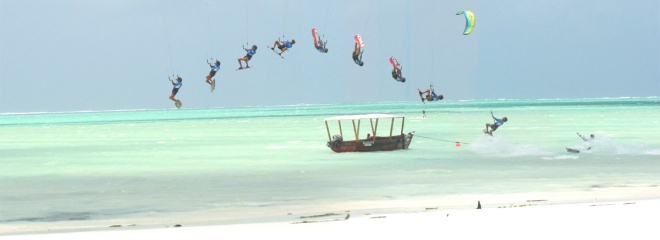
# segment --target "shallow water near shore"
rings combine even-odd
[[[357,211],[372,208],[403,208],[396,201],[440,202],[449,198],[448,204],[463,205],[457,196],[500,195],[516,195],[566,198],[561,195],[570,192],[588,193],[605,189],[644,188],[645,197],[660,197],[660,130],[660,98],[622,98],[617,99],[501,100],[426,103],[410,102],[235,108],[20,114],[1,114],[0,120],[0,233],[7,234],[30,231],[104,227],[133,224],[140,226],[230,221],[258,221],[287,215],[340,210]],[[335,115],[386,113],[406,116],[405,132],[416,131],[409,150],[363,153],[335,153],[325,146],[328,137],[323,119]],[[485,123],[492,122],[490,110],[498,117],[506,116],[509,120],[490,137],[481,133]],[[583,148],[584,143],[575,133],[597,135],[591,149],[578,154],[566,152],[565,147]],[[637,198],[628,191],[620,191],[613,199]],[[465,205],[474,205],[478,199],[470,199]],[[422,110],[426,110],[427,118],[422,118]]]

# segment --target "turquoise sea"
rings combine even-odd
[[[113,225],[126,227],[188,225],[263,221],[292,218],[299,215],[337,211],[376,211],[389,208],[401,208],[400,201],[438,202],[433,208],[474,208],[479,195],[541,195],[550,201],[562,199],[573,193],[588,193],[604,189],[644,189],[646,197],[660,198],[660,97],[645,98],[447,101],[436,103],[407,102],[231,108],[142,110],[52,113],[0,113],[0,235],[68,229],[106,228]],[[335,115],[386,113],[406,116],[405,132],[417,131],[408,150],[365,153],[335,153],[325,146],[328,139],[323,119]],[[510,119],[490,137],[482,134],[485,124],[491,122],[490,110],[497,116]],[[576,133],[596,135],[591,149],[578,154],[565,152],[565,147],[584,147]],[[639,195],[619,194],[610,199],[638,199]],[[426,110],[427,118],[422,118],[422,110]]]

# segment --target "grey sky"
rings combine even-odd
[[[448,100],[631,97],[660,96],[660,4],[657,0],[639,1],[426,1],[358,0],[320,1],[313,0],[227,1],[190,1],[0,0],[0,112],[22,112],[139,109],[161,109],[174,107],[168,96],[172,88],[166,77],[174,72],[184,78],[183,86],[177,97],[189,108],[345,103],[418,100],[417,88],[426,88],[431,82]],[[218,82],[216,92],[211,93],[203,78],[210,70],[205,60],[212,57],[220,59],[223,65],[215,78]],[[248,42],[260,47],[251,62],[253,69],[237,72],[237,59],[245,54],[240,46]],[[284,35],[298,41],[282,60],[266,47]],[[352,63],[353,35],[360,33],[365,41],[364,68]],[[462,10],[472,10],[478,19],[474,31],[468,36],[461,35],[466,20],[455,13]],[[408,81],[404,84],[394,81],[390,75],[389,56],[395,56],[403,66],[403,72]],[[329,53],[322,54],[314,50],[311,27],[316,27],[328,42]]]

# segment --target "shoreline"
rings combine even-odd
[[[420,239],[434,239],[452,237],[471,239],[478,237],[505,237],[509,239],[527,239],[532,237],[536,239],[580,238],[591,239],[648,239],[657,238],[658,232],[654,230],[656,221],[652,214],[660,209],[660,199],[638,201],[606,202],[595,204],[566,204],[504,208],[444,210],[425,212],[380,214],[376,215],[360,215],[349,213],[351,216],[317,216],[317,219],[328,220],[306,223],[279,222],[181,227],[145,229],[126,229],[73,232],[3,236],[3,239],[153,239],[161,238],[176,239],[248,239],[282,237],[289,239],[335,239],[339,237],[351,239],[403,238]]]
[[[197,229],[201,231],[240,232],[242,228],[264,227],[277,232],[298,231],[288,225],[343,225],[366,224],[361,221],[373,220],[367,224],[376,223],[375,218],[387,222],[399,216],[414,216],[425,219],[432,215],[451,215],[455,213],[471,212],[477,208],[477,204],[481,205],[480,211],[496,211],[500,218],[506,219],[510,218],[507,210],[524,209],[535,212],[540,209],[555,208],[570,214],[566,209],[578,209],[594,207],[610,207],[614,206],[643,205],[646,210],[660,210],[660,189],[656,186],[630,187],[593,188],[585,191],[558,192],[539,192],[508,194],[492,194],[454,195],[435,198],[425,197],[370,201],[360,201],[340,203],[328,203],[326,207],[280,207],[272,208],[254,215],[243,218],[200,220],[214,213],[206,213],[202,216],[196,216],[194,220],[184,217],[170,216],[157,222],[135,224],[135,219],[124,219],[84,221],[91,227],[80,227],[80,222],[70,221],[69,227],[36,230],[25,229],[13,231],[5,226],[0,226],[0,238],[17,239],[36,239],[56,237],[63,239],[96,238],[108,236],[129,237],[134,233],[154,231],[152,234],[165,234],[172,229]],[[474,221],[481,221],[478,216]],[[418,222],[414,218],[409,221]],[[415,227],[415,223],[407,227]],[[542,214],[548,213],[543,209]]]

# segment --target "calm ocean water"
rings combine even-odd
[[[649,187],[660,190],[660,98],[623,98],[618,99],[546,100],[498,100],[428,103],[383,103],[213,109],[181,109],[99,112],[18,114],[0,114],[0,234],[70,228],[107,227],[111,225],[165,225],[258,219],[295,213],[333,211],[358,202],[383,202],[412,199],[437,199],[480,194],[557,193],[591,191],[596,188]],[[363,153],[334,153],[324,145],[328,139],[323,119],[333,115],[386,113],[406,115],[405,132],[416,130],[410,149],[402,151]],[[579,154],[567,153],[565,147],[583,147],[575,132],[597,135],[592,149]],[[489,138],[482,133],[485,123],[491,122],[490,110],[498,117],[508,116],[509,121]],[[428,118],[422,118],[421,110],[426,110]],[[466,205],[473,205],[477,199],[470,199]]]

